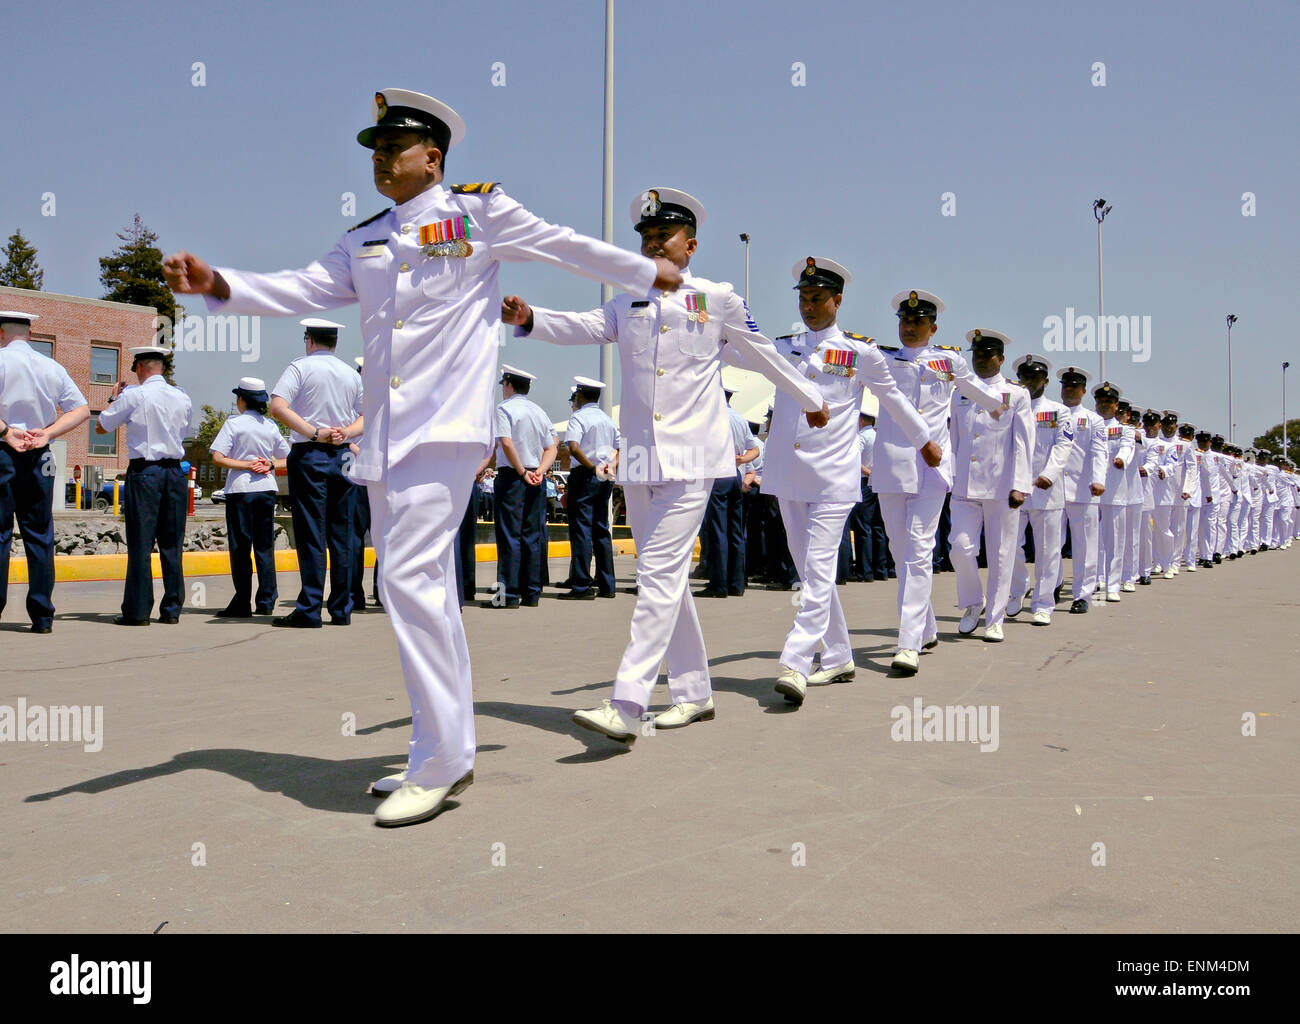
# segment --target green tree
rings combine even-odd
[[[162,272],[163,254],[156,244],[158,236],[145,225],[137,213],[132,225],[116,236],[123,242],[110,256],[100,258],[100,282],[106,290],[103,299],[151,307],[169,325],[176,323],[177,307],[173,294],[167,286]],[[168,383],[174,384],[174,368],[170,365],[163,374]]]
[[[1268,451],[1276,455],[1282,453],[1282,424],[1279,423],[1254,439],[1253,443],[1254,447]],[[1286,455],[1293,462],[1300,463],[1300,419],[1287,420],[1286,428],[1287,444],[1288,450]]]
[[[40,291],[43,285],[43,272],[37,261],[37,251],[18,229],[10,237],[4,251],[5,263],[0,268],[0,285]]]
[[[206,450],[211,447],[225,421],[233,414],[233,410],[218,410],[210,404],[203,404],[202,409],[203,416],[196,435],[196,441],[201,448]]]

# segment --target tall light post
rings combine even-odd
[[[1232,357],[1231,346],[1231,330],[1237,319],[1237,315],[1229,314],[1226,319],[1228,336],[1228,406],[1229,428],[1229,443],[1235,443],[1235,421],[1233,417]]]
[[[1289,457],[1288,452],[1286,406],[1285,374],[1286,370],[1289,366],[1289,361],[1284,361],[1282,365],[1282,453],[1284,458]]]
[[[738,236],[745,246],[745,301],[748,306],[749,303],[749,250],[750,236],[746,233],[742,233]]]
[[[613,213],[613,131],[614,97],[613,59],[614,41],[613,32],[614,0],[606,0],[604,104],[603,208],[603,240],[612,244],[614,228]],[[604,344],[599,349],[599,379],[607,384],[601,391],[600,406],[607,415],[612,415],[613,369],[613,344]],[[613,299],[613,287],[603,283],[601,291],[601,306]]]
[[[1106,381],[1105,366],[1104,299],[1104,286],[1102,256],[1102,223],[1108,213],[1112,211],[1112,206],[1107,204],[1104,199],[1100,198],[1093,203],[1093,210],[1097,225],[1098,274],[1099,286],[1099,308],[1097,336],[1100,354],[1100,373],[1101,381]]]

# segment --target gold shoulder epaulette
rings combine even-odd
[[[789,335],[779,336],[774,339],[776,341],[787,341],[799,336],[794,334],[787,334]]]
[[[962,350],[960,346],[948,345],[936,345],[935,347],[946,350],[961,352]]]
[[[878,345],[878,348],[883,351],[892,352],[898,352],[901,348],[898,346],[894,346]]]
[[[456,184],[451,186],[451,191],[455,194],[484,194],[489,193],[498,187],[499,182],[475,182],[477,183]]]
[[[349,229],[349,232],[354,231],[366,226],[384,216],[392,208],[387,208],[361,222]]]
[[[843,331],[843,335],[848,338],[868,344],[874,343],[874,338],[853,332]]]

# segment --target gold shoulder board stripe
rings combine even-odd
[[[869,344],[874,342],[874,339],[871,337],[852,332],[842,332],[845,337],[865,343]]]
[[[499,182],[474,182],[476,183],[457,184],[452,186],[451,191],[455,194],[484,194],[489,193],[499,186]]]

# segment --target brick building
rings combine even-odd
[[[117,302],[0,286],[0,309],[14,309],[36,314],[41,318],[32,325],[32,347],[62,363],[87,400],[92,414],[89,423],[65,435],[67,464],[102,467],[105,482],[126,471],[129,458],[126,451],[124,427],[106,436],[94,433],[99,412],[107,406],[114,384],[122,378],[134,383],[127,349],[155,342],[154,308]]]

